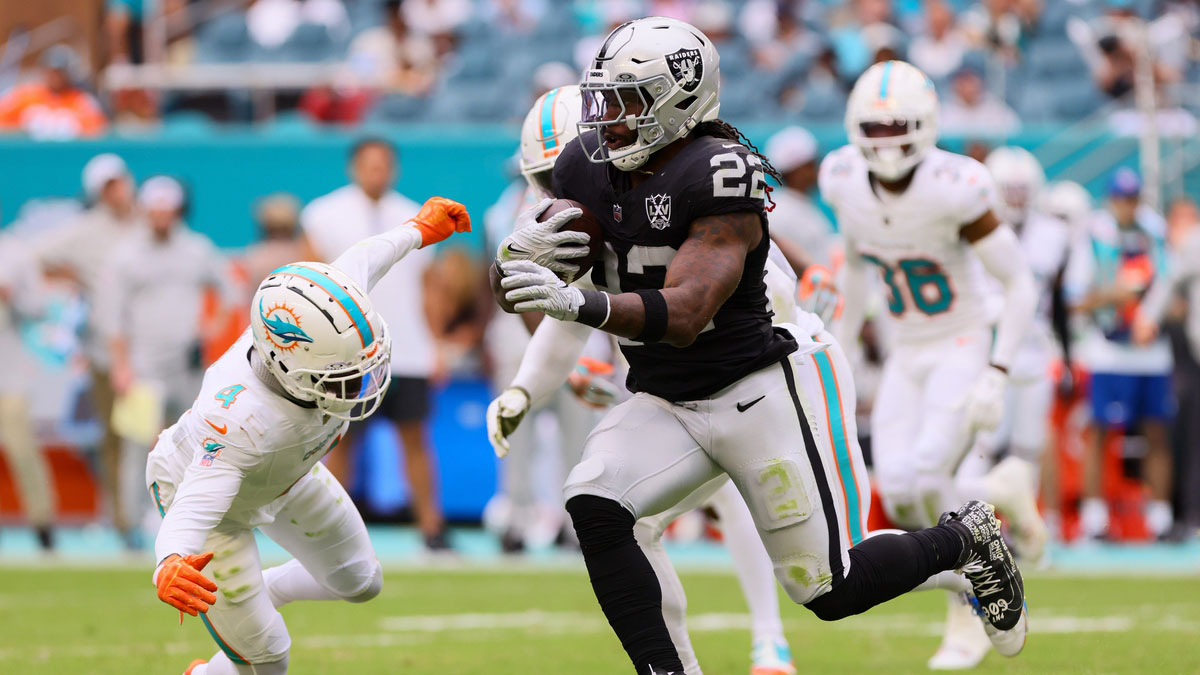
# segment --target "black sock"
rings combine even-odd
[[[822,620],[835,620],[864,612],[872,607],[910,591],[934,574],[953,568],[963,550],[963,539],[952,529],[944,525],[915,532],[902,534],[881,534],[867,538],[849,551],[851,562],[849,573],[834,589],[806,604]]]
[[[682,665],[663,618],[661,589],[655,572],[633,536],[634,518],[630,512],[613,500],[582,494],[568,500],[566,507],[572,518],[596,597],[610,624],[639,673],[647,673],[650,666],[669,673],[682,672]]]

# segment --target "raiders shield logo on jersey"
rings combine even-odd
[[[681,49],[666,57],[671,74],[686,92],[692,92],[698,87],[703,73],[702,58],[699,50],[693,49]]]
[[[669,195],[665,194],[657,194],[646,197],[646,213],[652,227],[656,229],[665,229],[670,225],[671,199]]]

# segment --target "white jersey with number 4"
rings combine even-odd
[[[935,340],[988,324],[997,299],[980,262],[960,233],[962,227],[977,220],[993,207],[996,189],[986,167],[971,158],[933,148],[916,168],[911,183],[902,194],[894,194],[872,185],[864,158],[855,146],[845,146],[829,154],[821,164],[818,183],[822,197],[834,209],[850,255],[851,248],[880,271],[887,306],[895,320],[895,337],[902,342]]]
[[[316,463],[336,445],[348,424],[311,406],[291,401],[255,373],[248,358],[253,347],[249,329],[207,371],[198,396],[191,409],[161,435],[148,459],[146,481],[164,519],[154,546],[158,561],[172,553],[183,555],[200,553],[207,537],[219,523],[251,528],[272,522],[281,505],[278,499],[315,468]],[[421,243],[421,235],[411,226],[403,226],[357,243],[332,263],[368,293],[391,267]]]

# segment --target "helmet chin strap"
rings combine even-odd
[[[314,409],[318,406],[315,401],[305,401],[297,398],[287,392],[269,368],[262,360],[255,348],[251,347],[248,352],[247,358],[255,375],[268,389],[302,408]]]

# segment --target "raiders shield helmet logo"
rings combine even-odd
[[[665,229],[670,225],[671,199],[669,195],[665,194],[656,194],[647,197],[645,201],[646,205],[646,213],[651,225],[655,229]]]
[[[702,60],[700,51],[696,49],[681,49],[666,57],[670,72],[674,78],[686,92],[693,92],[699,85],[703,72]]]

